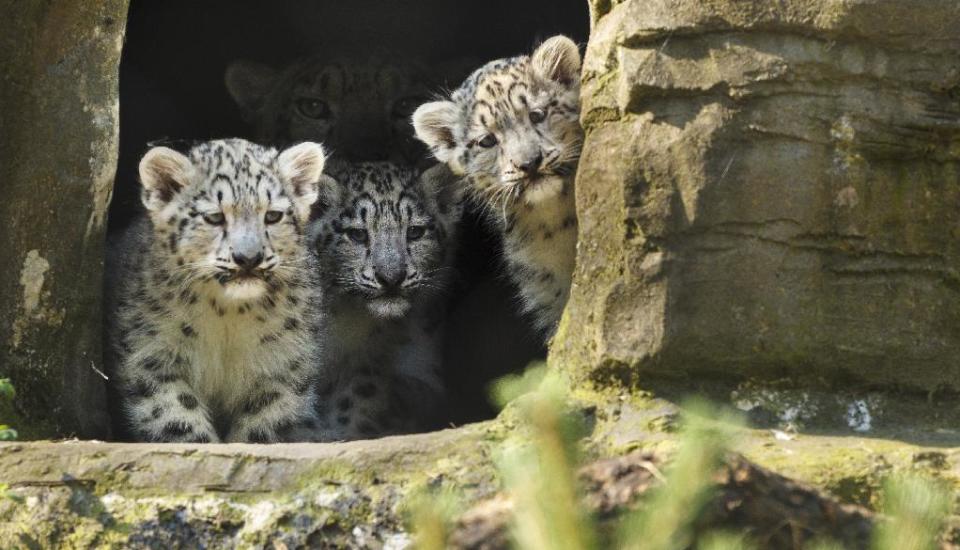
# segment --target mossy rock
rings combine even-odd
[[[404,515],[411,497],[427,489],[446,489],[462,495],[466,504],[486,499],[501,490],[494,459],[504,441],[525,437],[511,406],[496,420],[428,434],[331,444],[232,445],[126,444],[72,441],[0,444],[0,482],[9,484],[21,501],[0,501],[0,546],[36,544],[69,548],[137,547],[155,543],[260,548],[279,540],[291,548],[303,544],[357,547],[399,547],[411,541]],[[928,408],[931,415],[912,422],[886,421],[867,434],[844,427],[787,433],[771,428],[744,428],[733,448],[758,465],[831,494],[842,501],[876,508],[882,480],[893,474],[923,472],[960,491],[960,433],[943,427],[955,419],[933,417],[934,407]],[[633,392],[615,399],[581,391],[573,404],[590,422],[593,430],[583,443],[588,459],[618,456],[640,449],[668,458],[677,445],[676,421],[681,408],[671,401]]]
[[[591,2],[594,21],[584,61],[582,118],[586,135],[576,183],[580,235],[577,270],[571,298],[551,354],[578,380],[599,385],[667,376],[695,388],[704,378],[732,380],[790,378],[813,384],[825,381],[837,388],[907,387],[924,392],[960,388],[960,277],[960,213],[955,206],[960,197],[960,4],[947,0],[907,4],[898,0],[762,0],[751,2],[732,0],[598,0]]]

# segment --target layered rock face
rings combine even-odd
[[[905,2],[898,0],[629,0],[617,2],[592,1],[593,29],[584,64],[583,117],[587,135],[576,184],[581,231],[576,282],[551,358],[583,380],[668,376],[792,377],[858,384],[960,389],[960,208],[960,4],[952,0]]]
[[[4,15],[0,20],[0,108],[0,218],[5,226],[0,232],[0,247],[6,255],[0,271],[0,377],[11,377],[19,390],[16,411],[0,410],[0,422],[13,424],[25,438],[56,434],[104,438],[109,432],[102,375],[100,302],[105,219],[116,169],[118,118],[118,68],[128,7],[126,0],[111,0],[104,2],[0,2]]]

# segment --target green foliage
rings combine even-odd
[[[520,432],[525,435],[506,442],[497,457],[497,465],[506,491],[513,503],[510,531],[513,546],[521,549],[588,550],[600,547],[599,530],[594,518],[583,506],[575,471],[582,461],[579,442],[586,434],[582,416],[570,406],[566,382],[540,365],[522,374],[505,377],[492,385],[492,399],[503,407],[512,402],[522,423]],[[621,527],[617,547],[653,549],[686,548],[694,542],[691,527],[701,508],[711,496],[712,474],[721,463],[737,422],[714,408],[693,402],[684,418],[680,449],[663,487],[651,496],[650,505],[628,517]],[[436,499],[422,499],[413,521],[419,548],[443,548],[451,516]],[[718,534],[704,538],[698,547],[713,550],[749,548],[743,539],[732,535]]]
[[[15,391],[13,386],[10,380],[5,378],[0,378],[0,398],[8,400],[13,400],[15,396]]]
[[[458,496],[446,490],[424,490],[413,496],[408,506],[406,515],[416,537],[415,542],[415,547],[420,550],[443,550],[446,546],[450,528],[454,520],[463,510]]]
[[[943,527],[945,519],[950,509],[950,494],[931,480],[918,477],[902,477],[886,480],[883,497],[884,503],[883,510],[891,520],[880,524],[876,531],[872,546],[873,550],[925,550],[937,548],[937,538]]]
[[[679,448],[665,472],[665,482],[649,493],[639,509],[626,515],[613,527],[614,537],[603,537],[595,518],[581,504],[581,491],[575,474],[582,458],[579,442],[586,434],[581,416],[571,408],[566,383],[542,366],[499,380],[492,387],[492,398],[503,406],[509,403],[518,413],[520,435],[505,442],[496,461],[507,494],[512,501],[510,534],[513,547],[522,550],[590,550],[606,546],[631,550],[752,550],[759,547],[745,534],[703,531],[698,521],[714,494],[713,475],[721,466],[741,424],[739,416],[698,400],[683,407]],[[950,506],[949,494],[933,482],[914,477],[888,480],[884,489],[884,511],[889,520],[881,520],[871,545],[873,550],[933,550]],[[428,491],[414,500],[412,520],[418,548],[430,550],[445,548],[449,532],[461,506],[453,495]],[[827,539],[810,543],[809,547],[818,550],[834,550],[842,547]]]
[[[545,363],[540,362],[528,368],[521,374],[515,374],[507,375],[493,381],[490,385],[489,393],[492,403],[501,409],[522,395],[536,391],[545,378],[547,372]]]
[[[686,408],[681,435],[680,449],[667,472],[667,480],[651,497],[639,511],[626,519],[618,548],[641,550],[680,550],[691,547],[694,542],[693,522],[698,518],[703,507],[713,496],[712,474],[720,467],[730,444],[734,438],[734,429],[739,423],[738,418],[700,402],[693,402]],[[711,548],[740,548],[729,537],[711,537]]]
[[[10,380],[5,378],[0,378],[0,401],[12,401],[15,396],[15,390]],[[0,441],[6,441],[15,440],[17,437],[17,431],[8,426],[0,423]]]
[[[16,439],[18,435],[16,430],[13,429],[6,425],[0,424],[0,441],[11,441]]]
[[[10,380],[5,378],[0,378],[0,401],[12,401],[15,396],[15,390]],[[16,439],[18,433],[7,425],[0,424],[0,441],[8,441]],[[9,488],[7,484],[0,483],[0,498],[5,498],[17,501],[22,500],[19,496],[9,491]]]
[[[595,529],[587,512],[580,506],[579,489],[576,482],[576,467],[580,461],[578,442],[585,434],[582,418],[574,411],[568,410],[564,404],[567,398],[565,382],[554,376],[544,376],[537,391],[525,395],[516,402],[522,418],[531,431],[531,441],[514,444],[503,449],[497,464],[506,488],[515,503],[510,533],[518,548],[547,548],[559,550],[582,550],[596,547]],[[525,384],[539,375],[535,373],[513,382],[515,386]],[[521,394],[524,390],[506,388],[502,394]]]

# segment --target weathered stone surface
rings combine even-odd
[[[583,119],[587,134],[577,182],[581,236],[576,281],[566,316],[552,351],[552,363],[568,367],[578,380],[636,379],[651,375],[779,378],[785,376],[831,383],[960,389],[960,246],[960,3],[950,0],[905,3],[899,0],[711,0],[593,1],[593,31],[584,62]]]
[[[0,410],[0,420],[17,426],[25,436],[78,434],[87,437],[103,437],[108,434],[103,381],[94,369],[101,368],[100,295],[104,222],[115,173],[118,112],[118,66],[126,18],[126,0],[98,2],[51,2],[7,0],[0,2],[0,74],[0,184],[2,188],[0,246],[6,257],[0,273],[0,377],[11,377],[19,392],[15,411]]]
[[[85,442],[0,444],[0,482],[9,484],[21,502],[0,499],[0,547],[85,548],[137,548],[165,546],[176,548],[355,548],[403,548],[411,541],[404,527],[404,500],[410,491],[432,485],[455,485],[471,498],[483,498],[495,491],[486,429],[480,426],[431,434],[340,444],[228,445],[131,444]]]
[[[501,491],[494,462],[504,444],[515,445],[524,431],[508,411],[497,420],[437,433],[337,444],[229,445],[128,444],[89,442],[44,442],[0,444],[0,478],[22,502],[0,499],[0,547],[114,548],[169,547],[245,548],[316,547],[398,548],[412,540],[403,517],[410,496],[425,488],[461,493],[466,504],[486,501]],[[719,478],[728,503],[712,525],[779,529],[778,516],[807,513],[804,524],[813,532],[827,533],[859,545],[871,520],[861,509],[838,506],[836,501],[873,508],[879,503],[879,486],[885,477],[906,472],[929,474],[960,491],[960,433],[942,427],[956,424],[954,417],[935,421],[890,423],[861,437],[842,431],[784,434],[764,429],[739,430],[734,448],[752,463],[731,464],[745,475]],[[667,401],[626,395],[592,406],[589,401],[580,404],[595,417],[593,432],[583,443],[589,457],[617,457],[637,450],[658,464],[677,447],[676,419],[680,409]],[[617,459],[588,467],[589,503],[604,517],[644,492],[650,481],[629,459]],[[465,519],[463,526],[503,534],[498,512],[508,508],[509,502],[499,498]],[[474,532],[457,535],[465,547],[482,539],[492,544],[503,539]],[[833,495],[825,497],[758,468],[754,464]],[[955,530],[948,540],[960,540]],[[763,501],[772,506],[753,507]]]

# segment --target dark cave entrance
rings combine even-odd
[[[109,219],[109,234],[123,229],[140,209],[136,165],[150,143],[159,142],[174,148],[187,148],[191,142],[224,137],[240,137],[256,141],[258,136],[228,91],[224,79],[226,68],[237,59],[251,60],[278,69],[307,56],[330,60],[366,58],[388,51],[393,58],[416,58],[438,73],[432,81],[433,93],[456,86],[469,71],[491,59],[527,53],[544,38],[562,33],[585,45],[589,30],[587,8],[583,0],[547,0],[463,2],[432,0],[388,2],[369,0],[345,2],[332,0],[269,2],[227,0],[146,2],[131,1],[120,71],[120,143],[117,175]],[[463,220],[457,283],[449,299],[449,329],[446,338],[443,369],[451,408],[442,425],[466,423],[492,417],[487,388],[490,381],[546,356],[544,348],[514,313],[513,291],[498,274],[496,243],[475,214]],[[465,68],[457,79],[449,78],[451,66]]]

